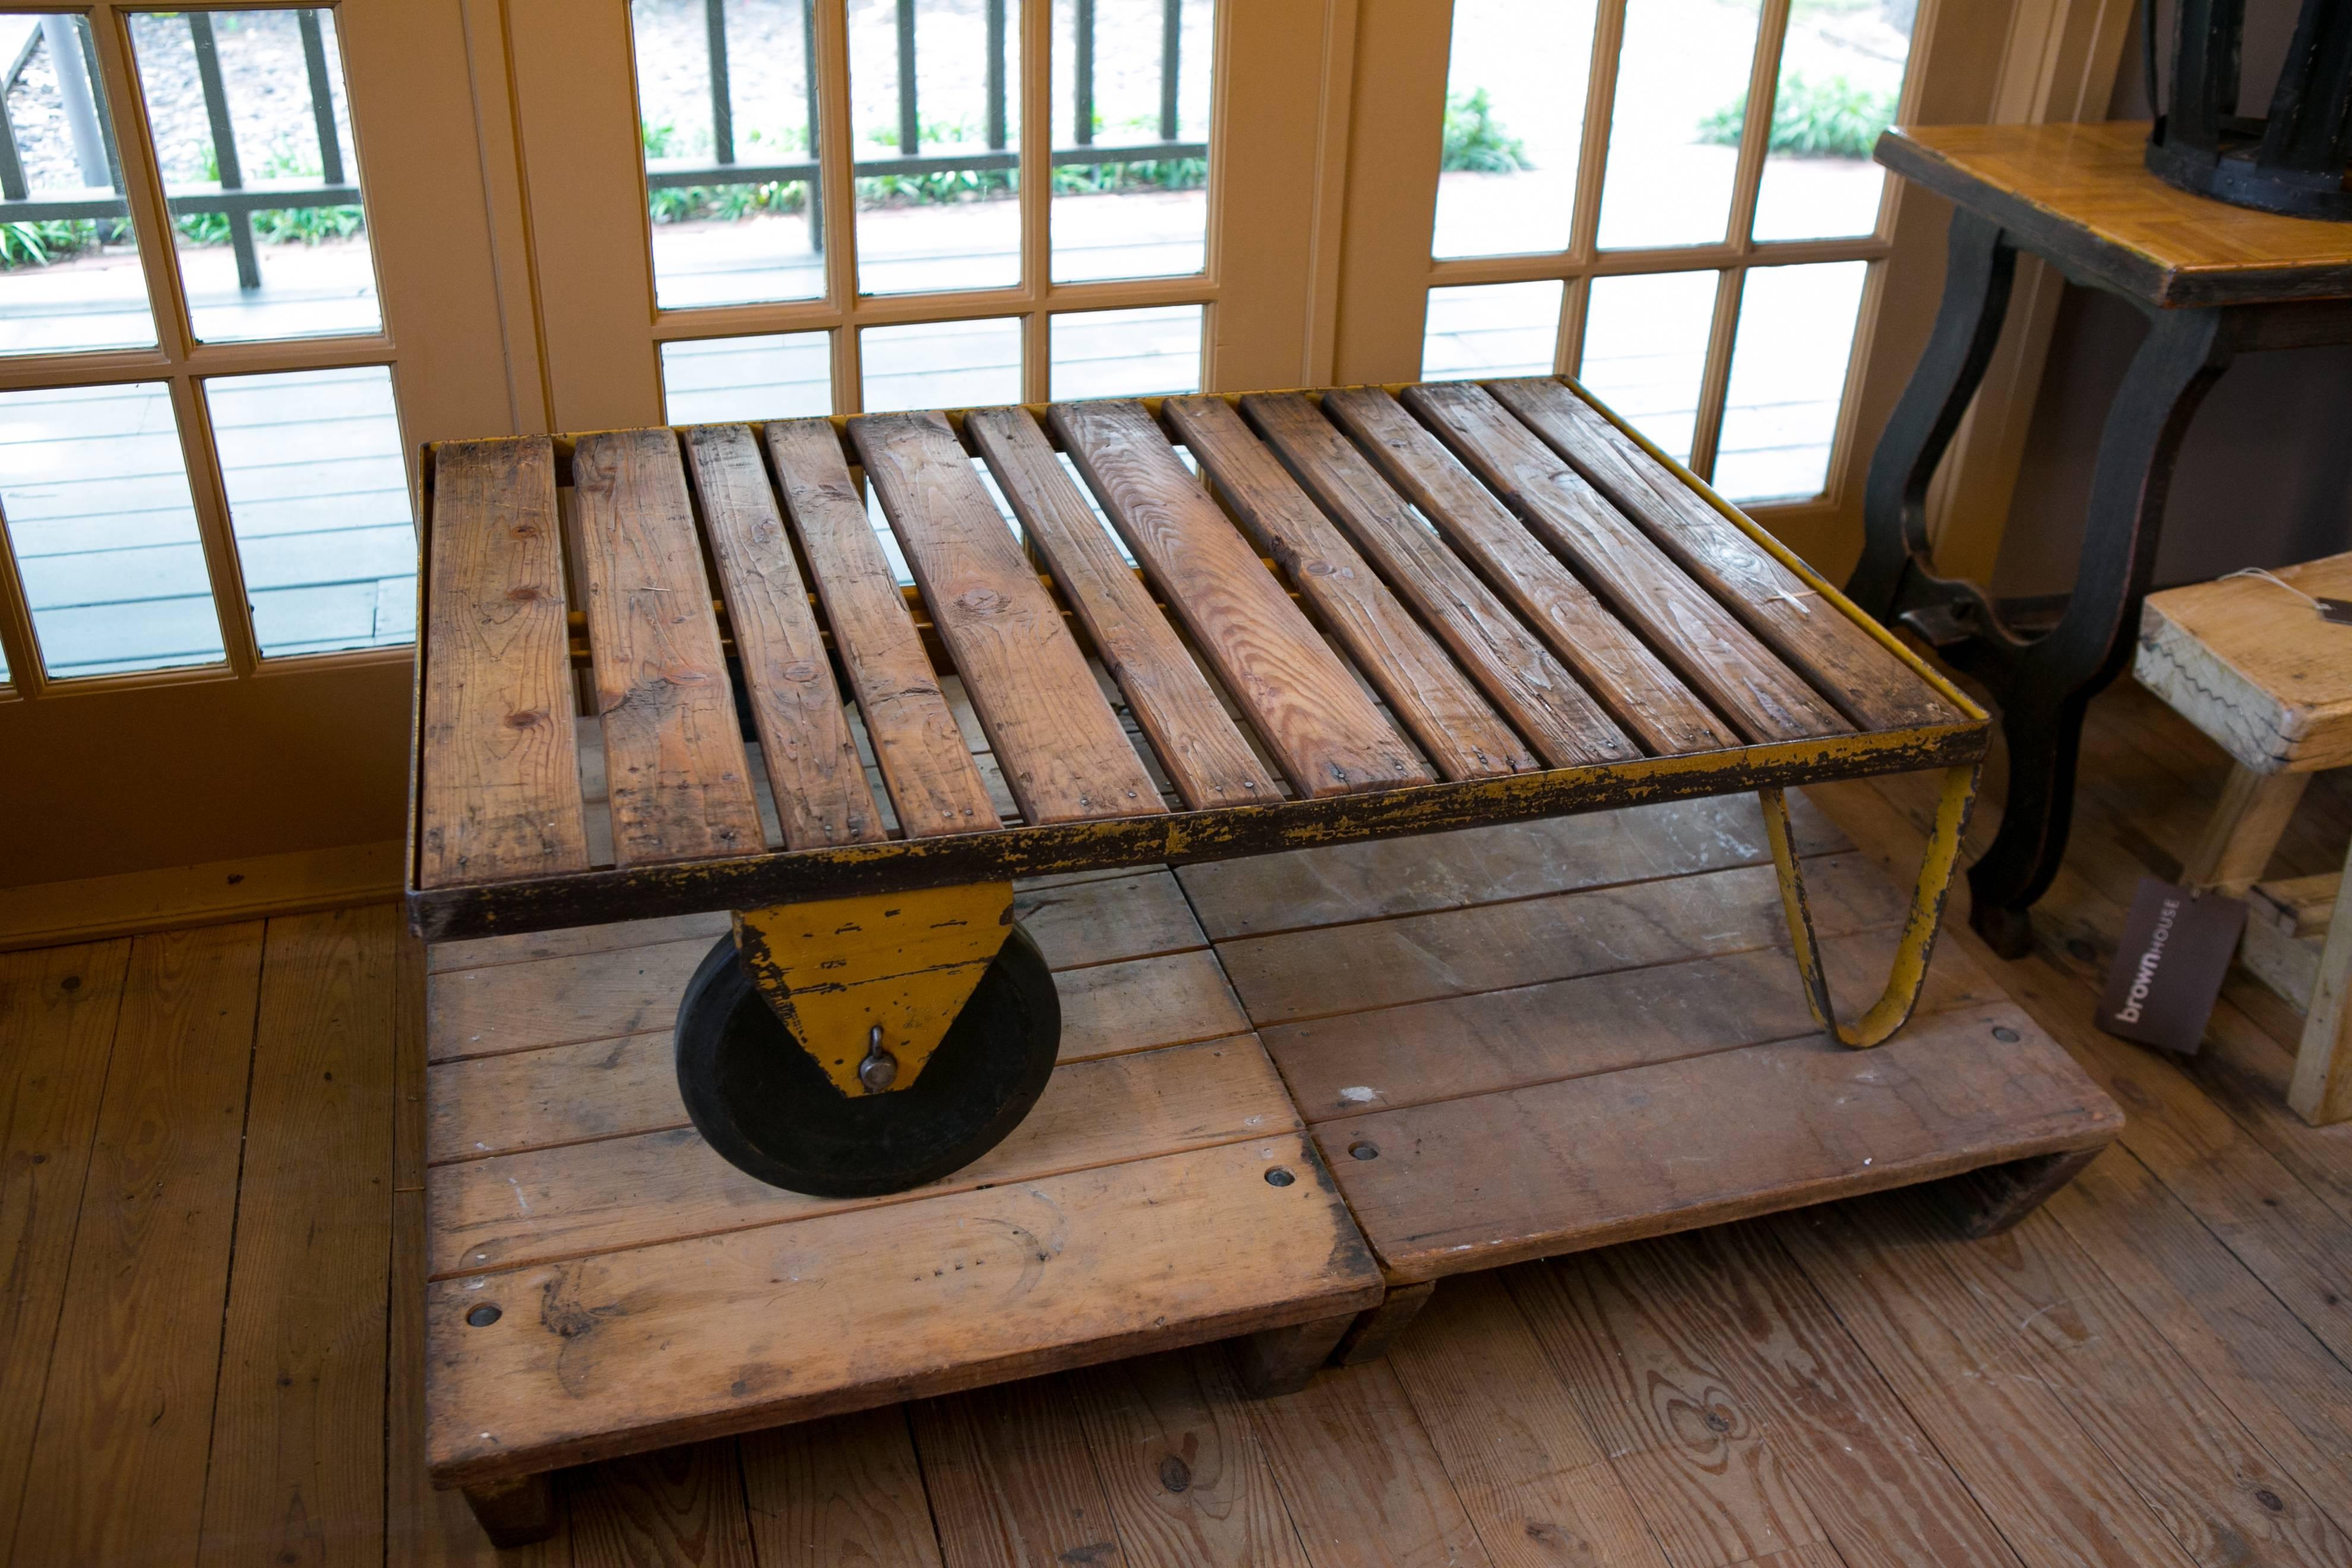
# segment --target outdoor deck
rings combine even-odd
[[[2283,1105],[2299,1017],[2248,976],[2233,976],[2199,1058],[2184,1061],[2095,1034],[2085,1022],[2136,878],[2172,874],[2221,788],[2222,754],[2128,686],[2093,705],[2076,833],[2028,959],[1996,959],[1952,910],[1947,938],[2014,995],[2130,1112],[2123,1142],[2010,1237],[1962,1244],[1914,1195],[1888,1195],[1448,1281],[1384,1363],[1324,1375],[1303,1394],[1246,1403],[1213,1346],[568,1472],[556,1540],[503,1561],[538,1564],[1255,1564],[1335,1568],[1378,1563],[1664,1564],[2257,1565],[2343,1563],[2352,1543],[2352,1142]],[[18,1564],[242,1558],[404,1564],[494,1561],[457,1498],[427,1490],[420,1463],[424,957],[384,906],[0,957],[0,1022],[18,1117],[0,1135],[0,1232],[16,1239],[12,1277],[47,1289],[0,1313],[0,1535]],[[1933,781],[1890,779],[1811,792],[1851,838],[1907,877]],[[2294,874],[2335,867],[2352,823],[2352,790],[2338,773],[2318,779],[2273,869]]]

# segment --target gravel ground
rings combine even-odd
[[[320,166],[307,72],[294,12],[215,13],[215,27],[240,161],[247,180],[265,177],[275,164],[284,172],[315,174]],[[140,14],[131,18],[133,43],[156,146],[167,185],[206,182],[211,140],[188,27],[184,16]],[[64,119],[55,64],[45,38],[37,42],[23,71],[7,93],[6,105],[29,183],[36,191],[81,184]],[[347,157],[352,145],[347,107],[341,96],[332,14],[320,11],[336,90],[339,131]]]

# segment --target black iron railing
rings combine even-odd
[[[916,0],[896,0],[898,153],[852,162],[855,178],[1014,171],[1020,154],[1009,148],[1006,63],[1008,0],[986,0],[986,149],[949,142],[947,150],[924,153],[917,85]],[[1095,145],[1095,0],[1075,0],[1073,143],[1050,152],[1050,163],[1059,166],[1204,159],[1206,142],[1180,141],[1179,95],[1182,0],[1162,0],[1158,141],[1114,145]],[[723,0],[704,0],[711,108],[712,155],[708,161],[685,158],[647,158],[647,184],[654,190],[728,184],[814,184],[820,168],[814,154],[788,162],[738,163],[736,154]],[[801,0],[808,148],[818,146],[819,124],[814,0]],[[818,203],[807,203],[814,246],[823,247]]]
[[[247,181],[244,176],[209,12],[185,12],[214,153],[217,180],[208,186],[166,187],[167,208],[175,216],[217,213],[225,217],[242,289],[257,289],[262,285],[250,220],[256,211],[361,205],[361,187],[348,178],[335,117],[332,87],[322,27],[316,9],[297,12],[319,154],[320,176]],[[51,15],[40,22],[40,37],[51,58],[82,190],[34,196],[27,184],[13,124],[0,94],[0,223],[119,219],[128,217],[119,153],[96,112],[103,95],[79,17]]]

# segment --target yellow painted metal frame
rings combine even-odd
[[[799,1046],[847,1097],[903,1089],[914,1084],[1007,938],[1013,921],[1013,889],[1007,880],[819,900],[734,911],[731,928],[745,971]],[[881,1089],[867,1085],[858,1074],[872,1037],[890,1056],[897,1076]]]
[[[1857,1024],[1849,1026],[1837,1021],[1790,830],[1785,792],[1777,787],[1758,791],[1779,881],[1783,911],[1810,1009],[1817,1022],[1847,1047],[1867,1049],[1889,1039],[1909,1018],[1922,993],[1962,838],[1974,802],[1980,764],[1967,763],[1945,772],[1937,811],[1889,977],[1883,993]]]

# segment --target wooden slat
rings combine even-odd
[[[194,1560],[202,1515],[262,952],[263,925],[253,922],[142,937],[133,943],[87,1181],[84,1212],[76,1239],[28,1468],[12,1560],[25,1563],[105,1563]]]
[[[1231,405],[1217,396],[1166,399],[1162,414],[1204,468],[1260,549],[1278,562],[1318,618],[1343,644],[1446,778],[1467,778],[1532,770],[1540,765],[1442,648],[1255,437]]]
[[[1408,497],[1496,587],[1620,721],[1654,752],[1667,755],[1737,745],[1738,737],[1500,502],[1474,479],[1434,437],[1379,387],[1326,391],[1321,410],[1351,434],[1382,473]]]
[[[389,1194],[377,1174],[392,1143],[398,911],[381,906],[271,921],[264,956],[230,1280],[202,1516],[208,1547],[229,1555],[263,1555],[272,1561],[355,1564],[380,1556],[384,1517],[386,1307],[392,1219]]]
[[[1022,814],[1033,824],[1150,815],[1165,810],[1156,788],[1097,686],[1060,612],[1024,558],[943,416],[935,413],[870,416],[850,420],[849,430]]]
[[[768,422],[764,431],[787,510],[808,559],[817,590],[899,822],[908,837],[921,837],[995,828],[1000,820],[959,731],[844,458],[837,434],[828,420],[810,419]]]
[[[1956,722],[1962,715],[1880,643],[1738,529],[1710,504],[1566,384],[1546,378],[1490,383],[1491,393],[1727,606],[1780,657],[1811,679],[1847,718],[1866,730]]]
[[[1555,767],[1618,761],[1639,755],[1640,750],[1541,641],[1453,552],[1413,516],[1406,502],[1302,394],[1280,394],[1244,397],[1241,409],[1310,494],[1347,531],[1545,761]]]
[[[1033,417],[1024,408],[973,411],[964,426],[1083,625],[1186,804],[1194,809],[1278,798],[1279,793],[1148,591],[1123,561]]]
[[[1313,1133],[1392,1284],[1630,1240],[1920,1181],[1985,1164],[2106,1142],[2123,1119],[2021,1011],[2006,1005],[1927,1018],[1872,1052],[1854,1052],[1818,1037],[1319,1124]],[[1351,1147],[1370,1142],[1378,1157],[1350,1157]],[[1709,1125],[1717,1135],[1694,1139],[1692,1126]]]
[[[419,887],[465,885],[585,869],[589,866],[573,735],[574,705],[552,447],[547,437],[444,444],[433,457],[431,533],[420,732]]]
[[[1704,694],[1748,740],[1762,741],[1847,731],[1852,727],[1723,607],[1675,565],[1664,552],[1478,385],[1466,384],[1423,384],[1404,389],[1403,399],[1474,472],[1570,563],[1692,687]]]
[[[626,866],[759,853],[764,840],[677,442],[667,428],[599,433],[579,438],[572,458],[579,566],[603,735],[616,862]]]
[[[1070,1396],[1120,1540],[1134,1563],[1174,1568],[1310,1568],[1282,1502],[1228,1357],[1219,1347],[1205,1346],[1091,1367],[1065,1375]]]
[[[1252,1018],[1262,1027],[1284,1022],[1769,946],[1787,940],[1777,878],[1771,867],[1759,866],[1282,934],[1223,942],[1218,954]],[[1807,878],[1815,927],[1824,940],[1901,920],[1905,900],[1863,856],[1847,853],[1808,861]]]
[[[1785,950],[1769,947],[1723,956],[1544,983],[1268,1027],[1263,1037],[1300,1110],[1310,1122],[1684,1058],[1817,1032]],[[1885,927],[1822,943],[1832,990],[1841,999],[1870,997],[1887,973],[1899,928]],[[2001,993],[1979,969],[1955,954],[1939,954],[1919,1005],[1918,1019],[1958,1007],[1982,1007],[2000,1001]]]
[[[680,433],[724,599],[786,846],[794,848],[878,840],[885,837],[880,814],[866,781],[826,651],[755,439],[747,426],[704,426]]]
[[[733,1230],[888,1205],[907,1199],[821,1199],[768,1185],[721,1160],[684,1121],[674,1082],[646,1087],[633,1107],[613,1115],[631,1134],[436,1167],[429,1190],[430,1263],[435,1277],[447,1277],[661,1243],[677,1237]],[[1245,1037],[1102,1058],[1059,1068],[1032,1112],[1002,1143],[924,1192],[949,1193],[1275,1133],[1296,1126],[1277,1077],[1254,1037]]]
[[[1218,940],[1518,899],[1609,884],[1643,881],[1768,862],[1770,853],[1759,808],[1751,795],[1729,795],[1299,850],[1183,866],[1175,872],[1205,931]],[[1801,791],[1790,796],[1794,840],[1800,856],[1813,856],[1853,847]]]
[[[1431,776],[1183,464],[1139,403],[1107,402],[1055,405],[1048,416],[1054,429],[1160,593],[1180,616],[1296,789],[1308,797],[1343,795],[1428,783]]]
[[[0,1544],[14,1539],[39,1411],[95,1139],[131,943],[126,941],[0,956]]]
[[[460,1278],[427,1288],[427,1352],[440,1377],[428,1447],[444,1479],[551,1468],[631,1447],[716,1436],[1051,1371],[1148,1346],[1171,1347],[1357,1310],[1379,1298],[1380,1278],[1334,1194],[1311,1177],[1313,1156],[1297,1135],[1284,1135],[516,1271],[478,1287]],[[756,1360],[746,1357],[745,1322],[759,1321],[775,1336]],[[466,1316],[487,1300],[505,1308],[496,1323],[475,1328]],[[1277,1164],[1307,1177],[1280,1187],[1264,1178]]]
[[[1711,1345],[1684,1331],[1662,1302],[1632,1294],[1619,1277],[1612,1254],[1569,1258],[1506,1276],[1507,1285],[1672,1563],[1780,1563],[1779,1555],[1828,1541],[1792,1471],[1781,1439],[1748,1407],[1744,1388],[1717,1363]]]
[[[942,1568],[931,1512],[903,1407],[892,1405],[825,1421],[747,1435],[740,1439],[741,1460],[753,1542],[761,1568],[848,1568],[856,1563],[878,1568]]]

